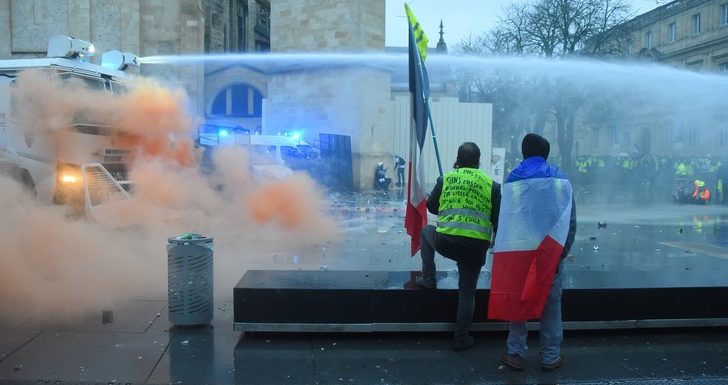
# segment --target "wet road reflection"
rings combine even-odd
[[[615,205],[577,205],[578,227],[575,243],[565,265],[566,278],[565,287],[578,288],[728,286],[728,211],[728,206],[683,206],[666,204],[645,206]],[[406,200],[403,188],[385,193],[338,193],[327,196],[327,212],[337,222],[341,235],[338,241],[312,245],[304,249],[286,250],[257,257],[251,264],[250,269],[305,270],[417,271],[421,268],[419,255],[410,256],[410,239],[404,227]],[[457,267],[449,260],[438,256],[436,261],[439,272],[455,272]],[[483,270],[488,285],[490,256]],[[431,224],[437,218],[430,216]]]
[[[578,229],[576,241],[566,262],[566,287],[588,288],[615,287],[672,287],[695,286],[728,286],[728,214],[728,206],[679,206],[670,204],[643,206],[578,206]],[[330,211],[340,224],[345,237],[341,243],[325,246],[326,257],[321,268],[352,270],[419,270],[419,256],[409,257],[409,237],[403,227],[406,199],[390,195],[353,194],[331,197]],[[444,258],[438,258],[438,270],[449,271],[456,267]],[[483,269],[487,277],[489,263]]]

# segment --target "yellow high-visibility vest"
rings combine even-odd
[[[492,236],[492,224],[490,220],[492,208],[491,194],[493,180],[479,169],[469,168],[459,168],[445,174],[443,178],[443,184],[439,202],[439,211],[436,231],[443,234],[455,235],[490,241]]]

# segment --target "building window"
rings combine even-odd
[[[270,51],[270,0],[256,0],[257,14],[257,19],[255,20],[255,24],[253,28],[254,36],[253,40],[255,49],[257,51]]]
[[[728,25],[728,3],[723,3],[720,8],[721,20],[721,26]]]
[[[722,63],[718,65],[718,71],[722,73],[728,73],[728,62],[724,63]]]
[[[242,52],[247,51],[247,31],[248,9],[246,2],[242,0],[237,0],[237,20],[236,24],[237,28],[237,51]]]
[[[619,146],[620,142],[620,136],[619,134],[620,130],[619,123],[615,122],[612,128],[610,137],[610,141],[613,147],[614,146]]]
[[[672,125],[672,129],[668,132],[670,132],[670,136],[669,141],[676,145],[676,148],[681,148],[684,141],[684,126],[682,120],[675,120]]]
[[[211,110],[212,115],[227,115],[227,90],[224,90],[217,95],[213,102]]]
[[[693,26],[693,34],[699,34],[701,31],[701,20],[700,15],[699,13],[692,16]]]
[[[653,38],[652,40],[653,35],[651,31],[648,31],[646,37],[647,37],[646,48],[648,49],[652,49],[653,47]]]
[[[671,22],[673,23],[670,23],[668,28],[669,36],[669,42],[671,42],[671,43],[676,41],[677,33],[676,26],[676,22]]]
[[[633,39],[632,34],[628,34],[626,38],[626,52],[629,56],[632,52],[632,43]]]
[[[690,62],[686,63],[685,68],[689,70],[696,71],[701,71],[705,68],[704,61],[702,60],[697,60],[699,61]]]
[[[220,92],[213,101],[210,114],[214,116],[254,117],[262,117],[262,94],[256,89],[250,86],[243,84],[239,84],[228,87]]]

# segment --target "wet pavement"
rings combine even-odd
[[[525,372],[513,372],[499,364],[498,359],[504,348],[505,332],[475,333],[477,343],[473,348],[460,352],[452,352],[450,333],[299,334],[295,333],[244,334],[232,331],[232,312],[228,304],[218,304],[212,325],[200,328],[174,328],[166,320],[166,313],[156,319],[153,312],[165,305],[160,302],[139,301],[115,312],[117,317],[123,314],[137,320],[122,327],[99,328],[100,320],[89,320],[72,328],[3,329],[0,335],[3,360],[0,364],[0,384],[348,384],[495,384],[499,383],[698,384],[728,384],[728,334],[725,329],[661,329],[588,332],[567,331],[562,353],[567,359],[567,365],[553,373],[542,372],[539,367],[537,334],[532,333],[529,343],[532,348]],[[143,326],[150,315],[154,321],[142,333],[137,332],[135,326]]]
[[[531,351],[525,372],[512,372],[497,363],[505,343],[505,331],[475,333],[477,343],[471,350],[452,352],[450,333],[366,333],[362,334],[244,333],[233,331],[232,292],[216,291],[214,318],[211,325],[199,328],[178,328],[168,321],[166,295],[135,298],[105,314],[99,309],[85,318],[69,324],[58,321],[32,319],[0,322],[0,384],[395,384],[447,384],[546,383],[613,384],[728,384],[728,328],[715,328],[566,331],[563,351],[568,365],[550,374],[539,368],[537,332],[530,334]],[[728,207],[655,205],[642,207],[624,206],[579,206],[579,229],[576,242],[565,266],[565,287],[641,287],[728,286]],[[409,240],[402,226],[404,215],[404,197],[401,188],[386,195],[375,194],[330,195],[330,213],[335,216],[344,235],[340,242],[315,245],[296,253],[281,252],[256,257],[248,268],[268,269],[418,271],[419,257],[409,258]],[[437,257],[439,271],[455,270],[455,264]]]

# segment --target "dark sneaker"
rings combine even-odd
[[[559,357],[555,362],[548,364],[546,364],[542,363],[541,367],[543,371],[547,371],[548,372],[553,371],[559,368],[565,364],[565,359],[563,356],[559,356]]]
[[[474,338],[469,336],[464,340],[455,340],[453,344],[453,350],[456,351],[460,351],[468,349],[474,346],[475,342]]]
[[[514,354],[506,354],[501,355],[500,361],[505,365],[513,370],[518,371],[524,371],[524,358]]]
[[[436,282],[434,282],[428,281],[421,277],[417,277],[415,281],[415,284],[420,287],[428,289],[435,289],[436,287]]]

